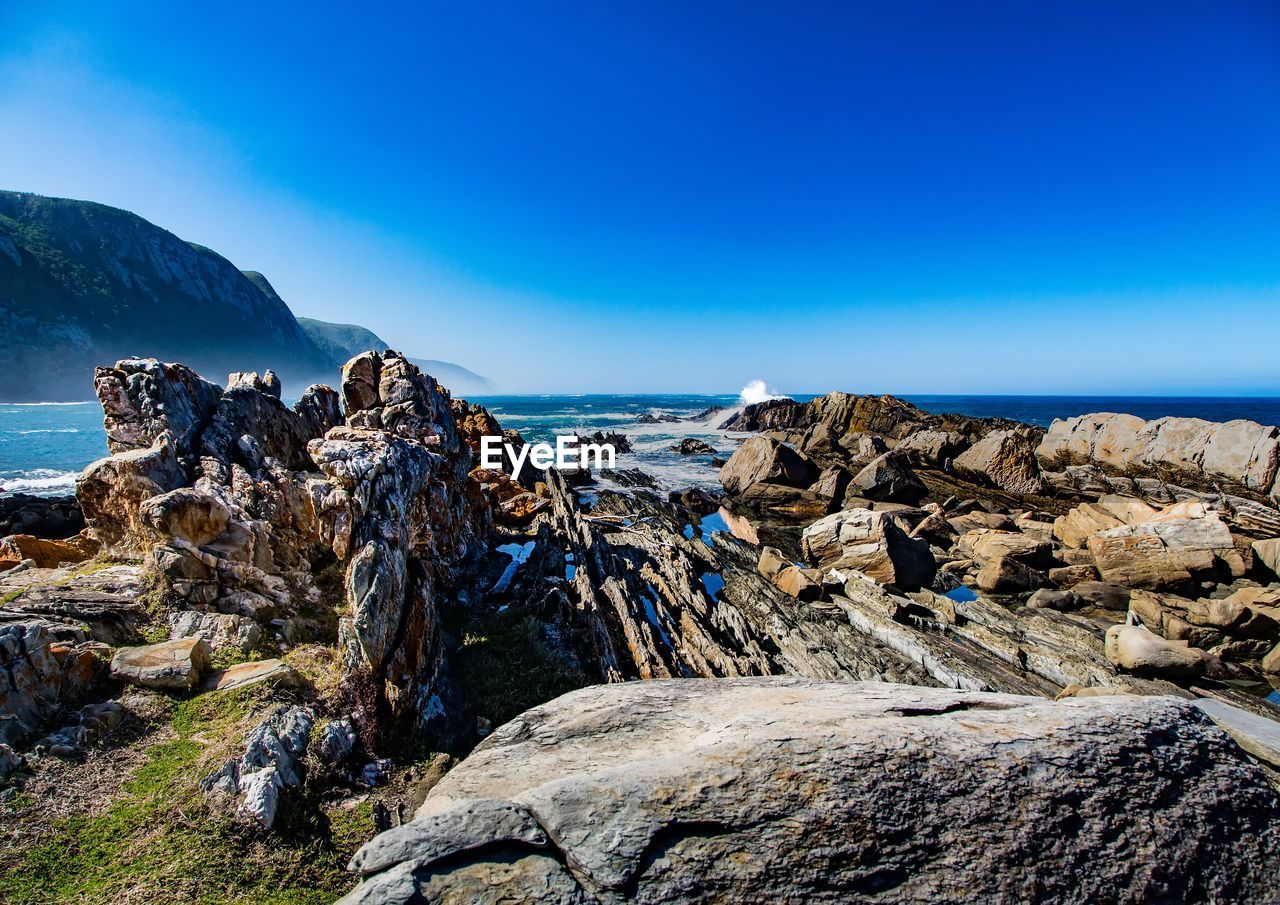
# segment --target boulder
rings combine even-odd
[[[1140,625],[1123,624],[1113,626],[1106,631],[1105,651],[1110,664],[1139,676],[1155,678],[1187,678],[1214,672],[1217,659],[1203,650],[1189,646],[1187,641],[1174,641],[1168,640]]]
[[[905,457],[891,450],[872,460],[850,480],[846,493],[858,497],[881,502],[893,502],[916,505],[928,494],[928,490],[915,474]]]
[[[685,438],[678,444],[670,447],[670,449],[683,455],[712,455],[718,451],[709,444],[703,441],[693,438]]]
[[[1066,902],[1184,900],[1189,889],[1207,901],[1266,901],[1280,884],[1274,841],[1280,833],[1280,797],[1259,769],[1189,701],[1124,695],[1050,701],[1038,698],[871,683],[772,678],[654,681],[595,686],[565,695],[502,726],[432,789],[412,821],[378,835],[358,852],[350,866],[363,880],[342,902],[681,901],[1045,901]]]
[[[1207,577],[1238,577],[1244,573],[1245,565],[1228,529],[1216,513],[1207,511],[1197,500],[1170,506],[1143,522],[1101,531],[1088,539],[1087,546],[1104,581],[1131,587],[1155,589],[1174,587]]]
[[[211,674],[205,685],[206,689],[212,691],[227,691],[262,683],[270,683],[276,685],[289,686],[301,684],[303,678],[294,670],[278,658],[259,661],[244,662]]]
[[[1043,434],[1041,429],[1029,426],[1021,426],[1009,429],[992,431],[953,460],[953,471],[962,477],[978,483],[988,483],[1007,492],[1022,495],[1038,494],[1044,489],[1034,452]]]
[[[826,468],[821,472],[813,485],[809,488],[814,494],[832,501],[834,508],[844,496],[851,477],[846,469],[838,465],[834,465]]]
[[[804,530],[802,537],[803,550],[807,561],[823,570],[835,569],[859,571],[880,583],[911,589],[928,586],[937,568],[927,541],[910,537],[887,513],[855,508],[831,514],[813,523]]]
[[[176,538],[196,546],[202,546],[212,543],[226,531],[231,519],[231,512],[222,499],[211,493],[189,487],[183,487],[144,500],[139,507],[140,518],[153,530],[157,541],[166,542]]]
[[[894,449],[915,465],[927,468],[939,468],[949,459],[953,459],[964,449],[964,437],[958,433],[931,429],[914,432],[901,441]]]
[[[225,391],[229,391],[238,388],[248,388],[266,394],[280,400],[282,393],[282,384],[275,372],[268,369],[265,374],[260,375],[256,372],[233,372],[228,375]]]
[[[1255,560],[1267,569],[1273,576],[1280,577],[1280,537],[1262,540],[1254,541],[1252,545]]]
[[[145,687],[179,689],[194,687],[207,664],[212,653],[208,644],[202,637],[174,640],[137,647],[124,648],[116,652],[110,664],[110,672],[113,678]]]
[[[1274,676],[1280,676],[1280,642],[1271,651],[1262,658],[1260,665],[1263,673]]]
[[[797,488],[807,488],[817,477],[818,473],[813,464],[788,447],[774,439],[765,437],[753,437],[748,439],[735,451],[719,474],[720,482],[729,493],[739,493],[758,483],[774,484]]]
[[[54,568],[65,563],[78,563],[93,558],[100,545],[87,534],[64,540],[54,540],[19,534],[0,538],[0,561],[10,560],[16,563],[25,560],[32,560],[37,568]]]

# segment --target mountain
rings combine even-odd
[[[231,371],[274,369],[284,381],[286,393],[299,393],[312,382],[335,384],[349,348],[387,348],[386,344],[364,328],[326,325],[336,329],[305,329],[262,274],[242,271],[213,250],[184,240],[130,212],[91,202],[47,197],[25,192],[0,191],[0,335],[7,366],[0,370],[0,401],[75,401],[93,398],[92,368],[128,357],[151,357],[186,363],[218,383]],[[450,386],[447,362],[433,374]]]
[[[397,348],[369,330],[358,325],[333,323],[300,316],[298,321],[303,330],[315,345],[342,362],[363,351],[374,349]],[[410,361],[454,392],[463,394],[489,391],[493,386],[488,379],[454,363],[431,359],[409,358]],[[251,279],[261,278],[259,274],[247,273]]]

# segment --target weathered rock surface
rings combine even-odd
[[[793,450],[772,438],[762,437],[752,437],[745,441],[733,454],[720,472],[720,481],[728,492],[744,491],[757,483],[776,484],[798,488],[808,487],[817,477],[817,469]]]
[[[269,830],[274,823],[282,791],[301,786],[305,772],[301,760],[305,752],[315,717],[310,708],[298,706],[281,706],[252,730],[246,741],[245,754],[204,779],[202,785],[206,792],[224,794],[238,799],[238,811]]]
[[[343,902],[474,901],[845,901],[889,897],[899,902],[1052,900],[1061,902],[1266,899],[1280,882],[1274,853],[1280,834],[1280,799],[1260,771],[1189,702],[1122,695],[1053,701],[888,685],[771,678],[637,683],[583,689],[526,713],[497,731],[432,790],[413,821],[377,837],[358,853],[351,866],[366,878]]]
[[[892,451],[883,454],[872,460],[851,478],[845,494],[876,501],[893,502],[915,505],[928,494],[928,490],[911,469],[906,457]]]
[[[206,688],[211,691],[227,691],[261,683],[269,683],[282,686],[297,685],[302,681],[301,676],[279,658],[241,663],[213,673],[206,682]]]
[[[150,645],[122,649],[113,656],[110,667],[111,675],[117,679],[146,687],[179,689],[193,687],[208,664],[211,652],[208,642],[198,637],[173,640]]]
[[[245,617],[233,614],[205,613],[194,611],[180,611],[169,614],[170,640],[189,638],[200,638],[207,642],[211,650],[232,649],[246,655],[254,648],[262,637],[262,630],[258,624]]]
[[[178,458],[196,453],[198,436],[212,417],[222,390],[182,364],[166,364],[153,359],[127,359],[117,362],[113,368],[96,368],[93,386],[104,410],[108,448],[113,453],[145,450],[152,447],[163,434],[169,433]]]
[[[804,529],[802,542],[805,555],[809,562],[823,569],[857,570],[883,583],[910,589],[928,585],[935,571],[935,563],[926,541],[908,536],[891,517],[884,513],[861,509],[853,509],[831,514]]]
[[[1178,586],[1206,576],[1238,577],[1244,573],[1245,565],[1227,526],[1218,516],[1197,502],[1176,504],[1141,522],[1100,531],[1088,539],[1087,545],[1103,581],[1132,587],[1155,589]]]
[[[4,562],[15,564],[24,560],[31,560],[37,568],[53,568],[65,563],[79,563],[91,558],[98,551],[98,543],[87,536],[77,536],[67,540],[48,539],[27,535],[10,535],[0,539],[0,571],[5,568]]]
[[[87,639],[83,630],[59,625],[35,618],[22,618],[0,622],[0,743],[14,747],[27,741],[66,704],[72,702],[88,688],[96,673],[96,662],[91,652],[79,645]]]
[[[1165,472],[1191,479],[1224,480],[1263,494],[1273,491],[1280,462],[1280,443],[1276,428],[1242,420],[1214,423],[1192,418],[1163,418],[1151,422],[1129,415],[1101,413],[1054,421],[1035,453],[1046,470],[1060,470],[1066,466],[1094,464],[1118,474],[1146,475]]]
[[[955,472],[976,482],[987,482],[1010,493],[1031,495],[1041,493],[1043,485],[1035,454],[1042,436],[1040,428],[1021,426],[1016,428],[992,431],[954,459],[953,466]]]

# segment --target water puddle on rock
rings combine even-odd
[[[641,596],[647,619],[658,632],[663,641],[669,649],[674,649],[674,644],[662,625],[656,608],[657,592],[652,585],[647,585],[649,594]]]
[[[714,546],[714,535],[718,533],[731,533],[728,526],[720,512],[716,512],[699,518],[696,523],[684,525],[682,532],[686,539],[691,540],[696,536],[700,537],[708,546]]]
[[[965,585],[961,585],[945,593],[943,596],[956,602],[970,602],[975,601],[979,598],[978,594]]]
[[[709,597],[714,600],[718,599],[720,592],[725,588],[725,581],[720,573],[708,572],[699,576],[699,579]]]
[[[498,546],[495,551],[507,554],[512,560],[506,567],[491,590],[491,594],[505,593],[520,566],[527,561],[536,546],[536,541],[529,541],[522,544],[511,543]]]
[[[568,551],[565,555],[566,564],[565,567],[565,579],[570,582],[574,580],[576,573],[576,567],[574,559],[574,554]]]

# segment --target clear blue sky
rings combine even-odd
[[[95,200],[129,209],[270,278],[297,314],[364,324],[410,353],[456,361],[492,377],[507,391],[734,391],[756,377],[783,391],[934,392],[1280,393],[1280,6],[1273,2],[1018,2],[1002,3],[421,3],[372,11],[349,3],[263,12],[258,4],[6,3],[0,6],[0,187]]]

